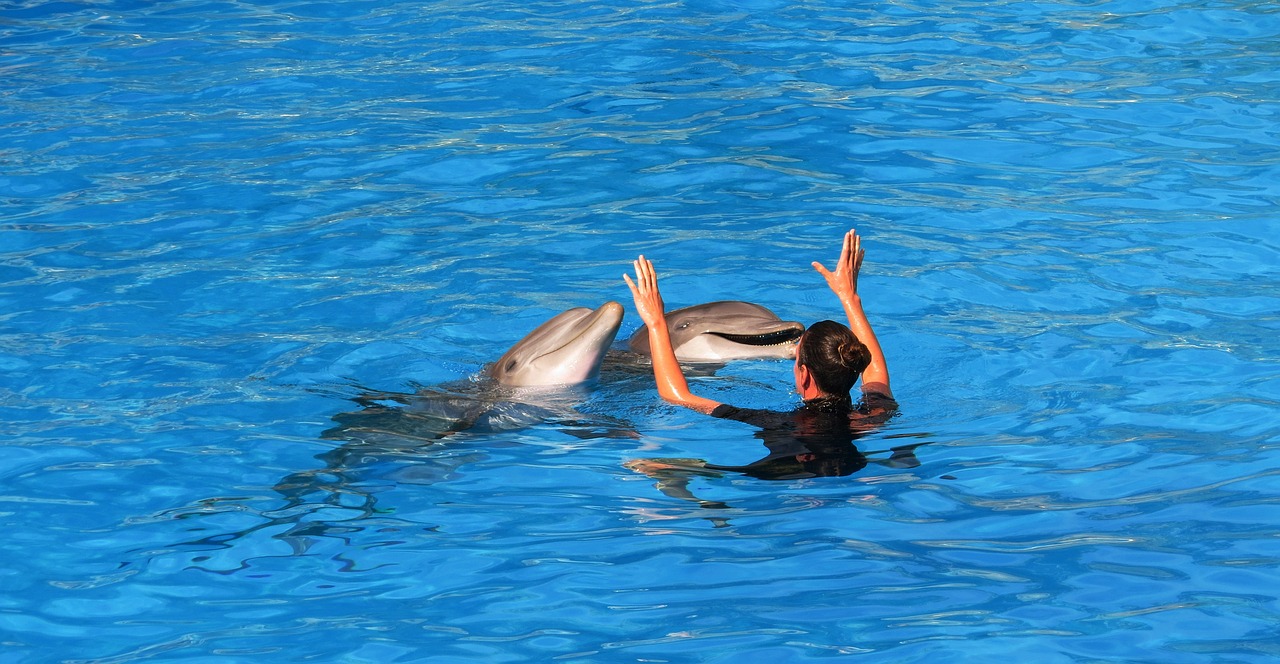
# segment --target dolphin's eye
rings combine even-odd
[[[517,365],[517,361],[513,359],[514,360],[509,360],[505,368],[505,371],[508,372],[512,371]]]
[[[677,326],[677,329],[685,329],[689,327],[690,323],[686,322],[682,323]]]

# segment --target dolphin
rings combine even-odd
[[[500,358],[486,369],[486,374],[501,384],[512,387],[527,387],[580,384],[597,378],[605,355],[615,338],[624,314],[623,306],[610,300],[595,310],[585,307],[572,308],[550,319],[531,332],[513,346]]]
[[[595,309],[580,306],[561,313],[540,325],[471,379],[422,388],[413,393],[366,391],[350,399],[362,408],[331,416],[335,425],[320,434],[321,439],[344,441],[339,445],[316,456],[324,467],[296,472],[282,479],[275,488],[294,505],[306,503],[308,496],[317,492],[328,495],[324,502],[338,503],[344,494],[351,505],[362,503],[371,511],[375,503],[374,492],[361,487],[379,483],[426,483],[454,475],[457,465],[486,457],[479,448],[462,454],[434,447],[457,434],[491,436],[548,422],[556,424],[568,434],[584,438],[635,436],[625,424],[608,417],[583,415],[574,409],[586,396],[584,384],[595,380],[619,329],[625,309],[612,300]]]
[[[804,331],[804,325],[794,321],[784,321],[767,308],[756,304],[740,301],[719,301],[677,309],[666,314],[672,345],[678,360],[686,362],[717,362],[737,359],[794,358],[797,341]],[[648,327],[644,325],[629,338],[628,346],[634,353],[650,355]]]
[[[353,399],[363,410],[333,415],[337,426],[324,432],[321,437],[370,443],[389,439],[423,444],[466,430],[489,432],[518,428],[549,419],[551,411],[562,414],[570,409],[569,404],[582,396],[581,384],[597,379],[606,354],[613,343],[625,312],[620,304],[610,300],[596,309],[577,307],[563,312],[541,324],[506,351],[496,362],[486,365],[477,379],[420,389],[414,394],[366,391]]]

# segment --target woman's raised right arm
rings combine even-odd
[[[651,359],[658,392],[667,401],[705,413],[711,413],[720,403],[713,400],[694,395],[689,388],[672,346],[665,316],[664,305],[657,283],[657,277],[651,261],[641,255],[633,264],[636,275],[635,282],[625,273],[623,279],[631,290],[637,311],[648,328]]]

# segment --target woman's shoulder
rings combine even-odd
[[[765,409],[739,407],[726,404],[721,404],[709,413],[716,418],[732,420],[749,424],[765,429],[776,428],[791,421],[796,411],[788,411],[784,412]]]

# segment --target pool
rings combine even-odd
[[[17,1],[0,8],[0,639],[4,662],[260,661],[572,661],[771,662],[853,657],[880,662],[1266,662],[1278,657],[1280,298],[1277,294],[1280,180],[1280,14],[1260,3],[1094,2],[488,2],[104,1],[90,3]],[[849,477],[768,481],[732,474],[690,477],[686,491],[716,508],[670,494],[623,464],[641,458],[693,458],[738,465],[762,456],[751,429],[662,404],[644,371],[607,366],[599,383],[555,397],[574,413],[344,457],[329,432],[362,394],[463,385],[524,334],[560,310],[617,300],[627,306],[620,341],[640,325],[620,276],[638,252],[656,260],[669,306],[743,298],[805,323],[841,315],[810,261],[834,262],[841,233],[856,226],[869,245],[862,292],[890,364],[902,414],[859,443],[869,454],[914,444],[918,467],[871,466]],[[784,408],[795,402],[786,361],[735,362],[693,380],[704,393],[739,405]]]

